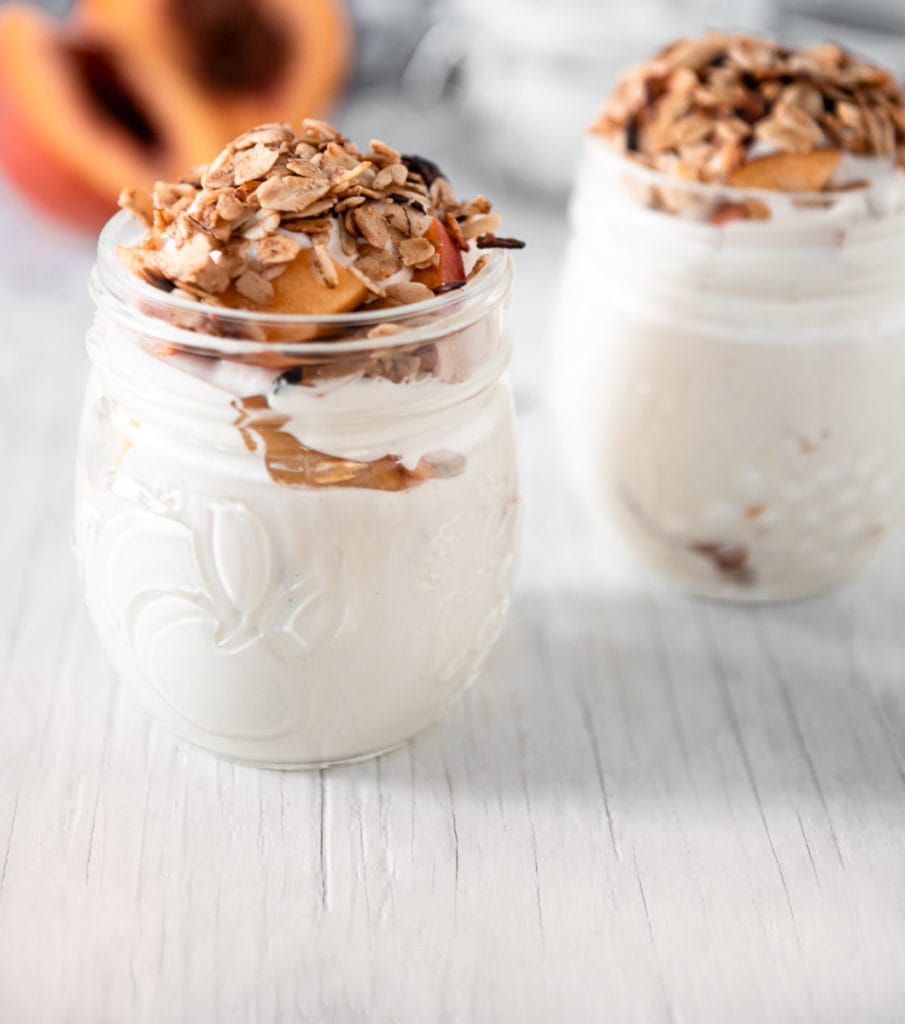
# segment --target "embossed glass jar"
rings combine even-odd
[[[414,306],[316,319],[213,309],[147,286],[121,268],[114,247],[133,237],[131,224],[120,214],[104,230],[91,283],[98,311],[87,341],[93,367],[86,394],[78,459],[76,544],[88,606],[115,669],[154,717],[174,733],[224,756],[277,767],[312,766],[369,756],[394,747],[434,720],[472,682],[502,626],[513,569],[519,516],[511,397],[504,373],[510,352],[501,317],[511,281],[510,260],[498,252],[466,288]]]
[[[877,162],[848,158],[839,171],[852,180],[872,175],[870,186],[817,195],[743,191],[669,179],[614,154],[598,139],[590,139],[573,201],[573,228],[554,319],[559,373],[555,400],[573,476],[596,517],[617,529],[621,543],[667,580],[695,593],[738,600],[791,599],[822,591],[851,577],[905,521],[905,175]]]

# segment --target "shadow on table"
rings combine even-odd
[[[444,772],[456,790],[485,797],[514,792],[596,804],[691,798],[709,804],[745,787],[758,802],[779,794],[824,800],[901,800],[905,769],[905,610],[859,589],[824,599],[765,607],[732,607],[646,592],[522,594],[515,602],[505,632],[479,683],[445,723],[420,737],[410,749],[418,780],[429,782]],[[408,777],[404,754],[386,760],[384,776]]]

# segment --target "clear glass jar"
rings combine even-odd
[[[612,153],[601,140],[590,139],[573,201],[572,234],[554,316],[559,373],[555,400],[574,479],[594,512],[616,527],[631,550],[666,579],[698,594],[745,600],[800,597],[824,590],[851,577],[902,523],[905,505],[905,176],[873,164],[852,166],[852,173],[874,172],[873,185],[829,194],[747,192],[668,179]]]
[[[504,373],[510,352],[501,317],[512,277],[508,258],[498,252],[467,288],[409,307],[316,319],[213,309],[151,288],[125,271],[114,254],[116,245],[135,241],[131,221],[120,214],[104,229],[91,284],[98,311],[87,341],[93,367],[85,400],[78,459],[76,545],[88,606],[112,664],[153,716],[174,733],[223,756],[276,767],[312,766],[364,757],[395,747],[434,720],[472,682],[501,628],[512,577],[519,516],[511,397]]]

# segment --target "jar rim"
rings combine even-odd
[[[464,287],[423,301],[387,309],[316,315],[261,312],[197,302],[172,292],[164,292],[131,273],[117,256],[117,246],[138,243],[142,228],[127,211],[120,211],[105,224],[98,238],[96,262],[91,275],[91,293],[97,305],[115,306],[114,315],[136,328],[153,324],[154,337],[184,350],[252,360],[256,356],[311,356],[384,350],[433,340],[469,326],[508,297],[513,276],[512,261],[504,250],[487,250],[487,265]],[[285,341],[267,341],[210,333],[179,326],[164,318],[168,312],[206,316],[220,327],[322,329],[355,331],[391,322],[403,329],[384,336]]]
[[[808,204],[814,204],[813,209],[837,197],[850,196],[854,190],[842,189],[823,191],[802,191],[788,192],[780,190],[734,186],[728,183],[692,181],[682,179],[650,167],[613,148],[601,135],[589,130],[585,138],[599,155],[613,166],[632,175],[640,182],[663,189],[695,195],[703,199],[730,200],[758,199],[769,204],[783,204],[794,205],[803,210],[808,208]],[[856,191],[866,198],[879,187],[880,182],[873,181]],[[905,187],[905,173],[899,168],[892,165],[889,169]]]

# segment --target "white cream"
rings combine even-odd
[[[283,767],[315,765],[367,756],[397,745],[437,718],[475,677],[501,626],[513,570],[519,513],[509,384],[500,378],[506,351],[495,311],[461,334],[485,354],[483,363],[461,358],[469,346],[459,344],[458,373],[400,384],[355,376],[318,387],[276,385],[276,371],[184,355],[160,358],[118,331],[102,310],[88,342],[95,368],[85,400],[78,477],[77,550],[92,618],[116,669],[154,716],[173,732],[227,757]],[[284,428],[305,444],[334,456],[370,461],[393,455],[411,469],[424,457],[443,453],[453,473],[395,492],[352,487],[293,487],[270,478],[262,449],[249,451],[236,425],[235,400],[254,394],[270,394],[272,409],[290,417]]]
[[[604,511],[639,557],[672,581],[697,592],[741,599],[781,598],[815,593],[850,577],[905,520],[905,201],[905,178],[890,169],[870,190],[842,194],[832,209],[806,208],[792,197],[760,195],[775,212],[769,222],[738,222],[719,228],[642,208],[623,185],[632,168],[610,156],[597,141],[590,145],[574,200],[575,222],[555,315],[559,372],[556,401],[573,476],[597,515]]]

